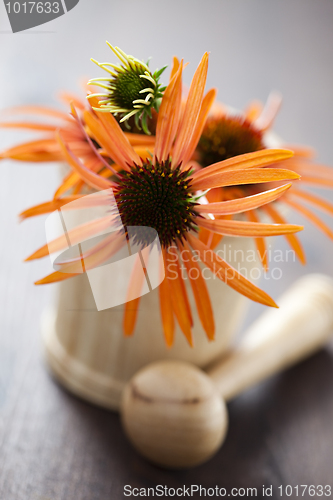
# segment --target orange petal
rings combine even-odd
[[[67,161],[74,169],[86,183],[95,189],[99,190],[108,189],[115,184],[106,179],[96,174],[90,170],[74,155],[63,141],[59,132],[57,132],[56,135],[60,146]]]
[[[97,112],[98,121],[102,124],[107,135],[109,144],[111,142],[114,153],[116,153],[117,158],[111,157],[115,163],[126,165],[126,169],[128,169],[128,164],[132,165],[135,163],[140,166],[142,163],[139,157],[135,152],[130,144],[128,139],[125,135],[117,121],[111,113]],[[90,98],[89,103],[96,108],[100,108],[97,98]]]
[[[72,246],[92,237],[104,230],[110,227],[113,216],[109,215],[109,216],[94,220],[79,226],[69,231],[65,234],[55,239],[51,242],[45,245],[32,254],[32,255],[24,260],[27,261],[43,258],[51,253],[60,251],[68,248],[68,237]]]
[[[333,215],[333,204],[324,199],[310,193],[303,191],[299,190],[294,187],[290,193],[289,195],[291,196],[295,196],[303,199],[323,210],[328,212],[329,214]]]
[[[265,131],[271,127],[280,109],[282,102],[282,95],[276,92],[272,92],[269,96],[267,101],[262,112],[258,118],[254,123],[256,127],[263,131]]]
[[[130,133],[126,133],[127,132],[124,133],[129,142],[133,147],[136,146],[149,147],[147,148],[154,146],[155,142],[155,136],[151,136],[140,134]]]
[[[173,58],[173,65],[171,70],[170,77],[169,81],[171,82],[171,81],[176,73],[177,73],[178,69],[179,69],[180,63],[179,59],[175,56]]]
[[[67,273],[81,273],[98,267],[103,264],[114,255],[126,244],[126,240],[122,230],[106,235],[101,242],[84,252],[81,251],[79,256],[61,261],[57,260],[56,264],[58,267],[60,272]]]
[[[141,296],[137,298],[130,301],[126,302],[125,307],[125,309],[123,321],[123,331],[125,336],[131,336],[134,332],[135,326],[136,324],[139,307],[140,300]]]
[[[267,272],[269,269],[269,267],[267,255],[266,240],[262,237],[258,237],[260,238],[255,238],[255,242],[259,257],[261,262],[263,266],[264,271]]]
[[[180,285],[181,289],[182,287],[183,298],[184,296],[184,301],[186,308],[188,319],[189,317],[190,326],[193,327],[193,320],[192,313],[188,297],[184,281],[182,277],[181,276],[181,271],[179,262],[177,260],[178,268],[178,277]]]
[[[306,264],[306,259],[304,251],[298,237],[293,234],[286,234],[285,237],[291,247],[295,252],[299,259],[302,264]],[[262,208],[270,217],[274,222],[281,224],[285,224],[286,222],[279,212],[271,204],[265,206]]]
[[[310,210],[302,205],[292,200],[288,197],[283,200],[284,202],[302,214],[322,231],[331,239],[333,239],[333,231],[315,214]]]
[[[196,223],[200,226],[220,234],[231,236],[256,237],[259,236],[273,236],[294,233],[303,229],[303,226],[288,224],[275,224],[259,223],[234,220],[210,220],[202,218],[197,218]]]
[[[219,257],[210,249],[191,234],[187,233],[187,238],[190,244],[195,251],[197,251],[201,260],[206,266],[210,268],[215,275],[233,289],[254,301],[268,306],[277,307],[277,306],[271,297],[263,291],[254,285],[244,277],[235,269],[222,259]]]
[[[56,162],[63,161],[63,155],[59,152],[52,152],[42,151],[30,152],[15,154],[8,154],[8,151],[0,153],[0,159],[9,158],[18,161],[39,163],[44,162]]]
[[[34,284],[46,284],[67,279],[82,273],[88,269],[92,269],[97,267],[108,260],[113,255],[124,245],[124,238],[119,238],[118,234],[114,233],[107,236],[104,240],[84,254],[77,258],[64,263],[61,268],[61,271],[57,271],[37,282]]]
[[[201,241],[211,249],[214,250],[219,244],[222,240],[224,235],[220,235],[207,230],[204,228],[200,228],[198,235],[199,240]],[[206,231],[206,233],[202,234],[203,231]]]
[[[277,188],[276,188],[254,195],[236,199],[214,203],[203,204],[195,206],[195,211],[202,214],[219,214],[223,215],[240,213],[248,210],[252,210],[277,199],[282,195],[293,185],[290,183]]]
[[[229,113],[229,109],[228,106],[223,103],[219,102],[215,102],[212,108],[211,113],[213,117],[220,117],[220,118],[228,114]]]
[[[220,242],[223,238],[223,236],[208,230],[202,227],[200,227],[198,236],[200,241],[201,241],[211,249],[215,249]]]
[[[72,122],[71,117],[70,119],[69,113],[65,113],[61,111],[51,108],[33,105],[25,105],[23,106],[13,107],[5,109],[5,113],[16,114],[16,113],[23,114],[33,114],[51,116],[64,120]]]
[[[172,347],[174,340],[174,334],[175,326],[173,309],[172,304],[168,279],[166,277],[161,283],[159,287],[159,297],[160,307],[163,329],[165,340],[167,347]],[[161,267],[161,273],[162,271],[162,265]]]
[[[260,102],[262,101],[254,100],[248,106],[245,110],[245,115],[246,119],[252,122],[256,120],[259,117],[263,110],[263,104]]]
[[[188,145],[186,152],[183,156],[183,160],[182,161],[184,166],[190,160],[196,148],[202,133],[208,114],[214,101],[216,97],[216,93],[217,93],[216,89],[211,89],[206,95],[203,100],[202,103],[198,119],[191,139]]]
[[[187,295],[181,274],[178,258],[178,253],[176,259],[171,259],[171,256],[175,257],[175,253],[170,253],[170,246],[168,252],[163,249],[163,254],[165,266],[166,277],[168,280],[173,310],[181,329],[190,345],[193,346],[193,342],[191,328],[193,322],[190,313],[190,308]]]
[[[154,152],[154,148],[145,146],[135,146],[134,149],[136,153],[141,157],[139,158],[150,158],[152,157]]]
[[[78,274],[63,273],[61,272],[56,271],[45,277],[39,280],[34,283],[36,285],[41,285],[53,283],[63,281],[70,278],[77,276]]]
[[[77,195],[81,193],[85,186],[86,186],[83,180],[81,180],[77,182],[73,189],[72,193],[73,195]]]
[[[212,250],[216,248],[223,238],[223,235],[220,235],[216,233],[210,233],[210,239],[208,243],[208,245]]]
[[[70,174],[65,177],[62,183],[56,191],[54,195],[54,199],[56,199],[66,192],[76,184],[81,178],[76,172],[71,172]]]
[[[117,149],[114,144],[110,139],[105,129],[102,124],[96,116],[90,111],[85,111],[83,115],[85,123],[89,128],[89,133],[106,152],[113,161],[118,164],[121,165],[122,169],[128,170],[128,166],[126,162],[123,157]]]
[[[85,105],[81,99],[74,94],[67,92],[61,92],[58,94],[60,99],[67,104],[73,103],[77,109],[83,110],[85,109]]]
[[[211,234],[211,231],[208,230],[202,227],[200,227],[198,236],[200,241],[207,245]],[[210,246],[209,244],[208,246]]]
[[[192,252],[186,241],[183,245],[179,243],[182,259],[185,265],[192,289],[200,319],[203,327],[209,340],[214,340],[215,330],[214,315],[208,291],[204,278],[203,278],[201,269],[197,261],[194,260]]]
[[[117,173],[113,168],[112,166],[108,164],[108,163],[100,153],[94,144],[92,140],[88,134],[83,126],[75,108],[73,104],[71,104],[71,108],[72,114],[77,123],[77,124],[86,140],[90,148],[90,149],[96,157],[101,163],[102,164],[114,174],[117,175]]]
[[[308,146],[289,143],[285,143],[283,144],[284,148],[289,149],[293,151],[295,155],[295,157],[302,157],[308,159],[312,159],[315,155],[315,150],[312,148]]]
[[[202,105],[203,96],[207,75],[209,54],[205,53],[193,77],[186,104],[183,118],[178,131],[172,157],[172,165],[175,167],[186,159],[189,159],[188,153],[189,147],[193,147],[194,144],[191,144],[191,140],[195,130]],[[199,139],[200,135],[196,137]]]
[[[36,216],[52,212],[59,209],[63,206],[82,197],[84,195],[71,195],[73,196],[68,196],[60,199],[56,199],[51,201],[39,204],[28,209],[24,211],[19,214],[20,218],[25,219],[34,216]]]
[[[112,175],[112,172],[108,169],[102,169],[99,173],[99,175],[103,177],[108,178]],[[121,169],[118,165],[114,164],[113,163],[113,167],[118,173]]]
[[[181,62],[178,69],[164,92],[158,115],[156,130],[155,153],[155,157],[161,162],[167,160],[170,154],[172,145],[179,125],[181,101],[183,61]]]
[[[204,228],[200,228],[199,235],[199,239],[204,243],[210,248],[213,249],[217,247],[217,246],[223,238],[223,236],[212,232]],[[211,203],[217,203],[223,201],[226,193],[222,188],[216,188],[208,191],[206,195],[207,200]],[[222,216],[216,215],[215,218],[224,218],[227,216]],[[230,188],[227,192],[228,192],[232,189]]]
[[[307,176],[317,178],[333,180],[333,168],[329,166],[308,161],[301,158],[295,157],[288,159],[284,166],[298,172],[303,176]]]
[[[191,177],[196,180],[227,171],[231,171],[242,170],[252,168],[264,167],[273,163],[291,158],[293,155],[292,151],[280,149],[263,149],[263,150],[236,156],[226,160],[221,161],[194,173]]]
[[[137,318],[140,296],[132,300],[127,300],[125,304],[125,309],[123,323],[123,330],[125,335],[128,336],[132,335],[134,331]],[[144,275],[142,271],[142,263],[139,254],[137,254],[130,279],[128,289],[128,293],[133,296],[132,294],[139,295],[141,290],[144,283]]]
[[[10,157],[24,153],[38,152],[42,151],[43,152],[47,151],[48,152],[59,152],[59,147],[52,134],[50,138],[48,138],[22,143],[16,146],[14,146],[2,152],[2,156]]]
[[[302,182],[305,183],[324,188],[328,188],[329,189],[333,188],[333,179],[323,178],[318,177],[314,176],[302,175]]]
[[[5,128],[19,128],[33,130],[54,132],[58,127],[59,129],[59,125],[44,124],[40,123],[28,122],[0,122],[0,127]]]
[[[263,183],[276,181],[295,180],[301,178],[298,174],[289,170],[277,168],[250,168],[252,169],[233,171],[228,171],[212,175],[206,178],[202,178],[191,183],[191,188],[193,191],[202,190],[219,187],[239,185]]]
[[[62,183],[56,191],[54,195],[54,199],[58,198],[66,192],[72,188],[77,185],[77,184],[81,179],[80,175],[75,172],[70,172],[64,179]],[[90,158],[85,160],[85,165],[88,169],[93,171],[97,173],[102,166],[98,159],[93,155]],[[104,177],[108,177],[105,174]],[[109,174],[111,172],[108,170]],[[100,175],[104,176],[101,173]]]
[[[256,237],[258,238],[254,238],[255,243],[260,260],[266,273],[268,270],[268,262],[266,244],[265,239],[262,237]],[[245,214],[251,222],[258,223],[259,219],[256,213],[256,211],[252,210],[247,212]]]

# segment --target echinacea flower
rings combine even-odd
[[[204,97],[204,90],[208,65],[208,54],[205,53],[194,75],[183,112],[181,113],[183,61],[175,60],[169,84],[164,93],[158,115],[153,155],[136,152],[112,114],[95,112],[99,105],[97,97],[90,97],[91,109],[84,110],[80,116],[72,105],[72,113],[77,125],[84,135],[93,153],[103,165],[102,173],[90,169],[83,158],[76,155],[60,129],[57,133],[57,139],[63,155],[71,169],[88,186],[96,191],[112,189],[116,200],[123,226],[147,226],[157,230],[160,239],[165,266],[166,278],[159,287],[162,324],[167,345],[173,345],[175,317],[188,341],[192,345],[191,327],[193,322],[187,294],[180,269],[183,263],[187,271],[201,322],[209,339],[213,339],[215,328],[211,304],[205,281],[200,271],[197,279],[193,279],[191,271],[200,269],[196,256],[219,278],[240,293],[262,304],[276,306],[272,298],[250,282],[212,251],[209,246],[196,236],[206,230],[209,234],[256,237],[294,233],[301,230],[301,226],[286,224],[269,224],[230,219],[231,215],[258,208],[275,200],[290,188],[290,183],[239,199],[201,204],[200,200],[207,190],[229,186],[258,185],[263,183],[299,179],[299,174],[283,168],[266,168],[270,164],[284,161],[294,155],[290,150],[267,149],[239,156],[213,164],[199,171],[192,169],[190,160],[195,150],[216,92],[213,88]],[[44,284],[67,279],[79,273],[82,257],[90,268],[99,265],[116,253],[125,240],[113,233],[106,241],[98,244],[85,255],[72,259],[61,261],[59,270],[40,280],[36,284]],[[110,221],[106,219],[93,224],[84,224],[71,231],[75,242],[93,236]],[[127,336],[133,333],[138,311],[139,298],[126,303],[124,319],[124,331]],[[36,251],[26,260],[32,260],[66,248],[67,244],[66,238],[61,237]],[[174,253],[178,256],[176,263],[179,272],[171,279],[168,263],[175,264]],[[64,206],[71,200],[64,196],[57,200],[57,207]],[[113,162],[107,162],[101,153],[101,148]],[[54,210],[52,201],[44,212]],[[134,272],[133,286],[139,286]],[[83,194],[78,194],[82,199],[83,207],[85,202]],[[184,260],[184,251],[188,257]]]
[[[87,83],[100,87],[107,92],[88,95],[88,98],[97,97],[103,97],[99,102],[99,106],[94,108],[98,112],[109,112],[115,115],[120,115],[120,122],[126,122],[134,115],[136,128],[140,128],[140,122],[146,134],[150,134],[147,123],[147,119],[152,117],[152,109],[158,110],[159,104],[165,88],[160,85],[159,78],[167,66],[152,73],[147,64],[125,53],[118,47],[114,47],[107,42],[108,45],[122,64],[100,63],[94,59],[90,59],[108,73],[109,77],[92,79]]]
[[[26,162],[57,162],[65,160],[63,153],[56,136],[56,131],[60,131],[64,139],[74,154],[81,158],[90,170],[105,175],[105,164],[96,155],[89,142],[90,132],[84,121],[84,112],[87,107],[87,102],[68,92],[62,92],[60,98],[67,106],[72,103],[79,114],[84,129],[67,113],[56,109],[38,106],[22,106],[8,109],[4,116],[10,114],[29,115],[29,119],[17,121],[0,121],[0,128],[12,128],[39,132],[43,135],[35,140],[21,143],[0,152],[0,160],[9,159]],[[25,218],[50,212],[51,207],[55,210],[63,203],[58,199],[69,191],[72,197],[78,195],[86,188],[86,184],[76,172],[71,171],[63,180],[60,186],[55,192],[53,202],[43,203],[22,213],[20,217]],[[138,153],[145,152],[152,150],[155,139],[144,134],[126,131],[125,135]],[[113,162],[104,149],[95,142],[98,151],[108,163]]]
[[[284,168],[288,167],[301,175],[300,183],[295,184],[278,199],[279,204],[284,203],[300,213],[313,223],[333,240],[333,232],[314,212],[304,205],[304,202],[333,215],[333,205],[323,198],[302,189],[308,185],[329,188],[333,188],[333,173],[332,168],[314,163],[312,152],[308,147],[285,144],[270,133],[272,125],[281,104],[281,97],[273,92],[264,108],[259,102],[252,102],[244,113],[231,112],[222,105],[216,105],[206,122],[195,153],[195,159],[204,168],[213,162],[217,162],[243,154],[263,150],[270,147],[286,147],[292,149],[295,153],[293,157],[283,162],[280,166]],[[207,197],[219,201],[239,198],[260,192],[260,185],[245,185],[208,193]],[[276,223],[286,223],[285,219],[278,207],[271,203],[254,210],[247,211],[244,215],[252,222],[259,222],[262,214]],[[293,234],[287,234],[287,241],[303,264],[305,263],[305,253],[297,236]],[[268,270],[268,254],[264,237],[257,237],[255,241],[264,269]],[[214,247],[220,240],[215,237],[211,242]],[[201,233],[201,237],[204,241],[208,239],[208,234]],[[271,167],[279,167],[279,163],[272,163]]]

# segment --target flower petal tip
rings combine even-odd
[[[187,339],[189,344],[191,348],[195,348],[194,347],[193,339],[191,338],[189,339]]]
[[[43,285],[48,283],[43,279],[39,279],[41,280],[37,280],[35,283],[34,281],[34,285]]]
[[[289,149],[284,149],[283,151],[285,152],[286,158],[290,158],[294,156],[295,154],[293,150]]]
[[[131,337],[133,335],[134,331],[133,329],[130,331],[124,329],[124,336],[127,337]]]

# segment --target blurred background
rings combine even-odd
[[[209,465],[203,466],[197,472],[173,474],[156,469],[138,458],[121,435],[117,417],[72,398],[53,383],[46,373],[40,350],[39,320],[42,309],[52,300],[52,287],[34,287],[33,282],[51,271],[49,262],[22,263],[24,258],[45,243],[43,219],[37,218],[19,225],[17,214],[27,207],[50,199],[57,184],[59,174],[54,164],[36,165],[0,161],[0,213],[2,233],[0,251],[0,493],[0,497],[6,499],[91,499],[121,498],[123,485],[133,483],[153,486],[157,480],[171,485],[202,480],[207,485],[253,486],[263,483],[290,484],[308,480],[326,483],[333,478],[326,476],[324,465],[330,456],[333,440],[325,434],[333,415],[333,393],[329,385],[333,371],[330,354],[320,354],[301,372],[293,372],[277,386],[275,381],[240,398],[230,406],[233,422],[226,446]],[[218,99],[237,109],[242,109],[253,99],[266,100],[271,89],[280,91],[285,99],[273,129],[287,142],[311,145],[316,150],[318,161],[333,165],[333,1],[291,0],[283,2],[262,0],[122,0],[81,0],[75,9],[52,22],[21,33],[12,34],[4,5],[0,4],[0,122],[9,117],[2,111],[13,105],[34,104],[61,107],[57,100],[57,92],[65,90],[84,95],[81,83],[90,78],[101,76],[101,71],[89,60],[115,61],[104,40],[141,59],[152,58],[150,65],[153,70],[171,63],[174,54],[190,62],[183,76],[188,85],[204,51],[211,51],[207,87],[218,87]],[[283,280],[268,279],[261,286],[275,298],[297,277],[307,272],[324,272],[333,276],[333,243],[295,213],[289,219],[295,223],[305,223],[306,227],[300,237],[306,249],[308,264],[305,269],[298,263],[289,262],[282,265]],[[0,150],[30,137],[25,132],[0,130]],[[297,397],[289,395],[287,388],[298,383],[300,375],[308,384],[308,392],[297,389]],[[289,410],[278,419],[274,416],[276,408],[290,404]],[[252,304],[247,320],[251,321],[261,310]],[[310,375],[316,369],[321,393]],[[298,415],[304,412],[309,416],[300,426]],[[277,248],[287,248],[281,237]],[[325,197],[332,200],[332,191],[326,190]],[[221,478],[222,465],[229,473]],[[324,216],[324,220],[333,227],[333,222]],[[246,425],[241,421],[246,410]],[[163,78],[167,83],[169,68]]]

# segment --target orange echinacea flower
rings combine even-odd
[[[204,279],[192,280],[190,270],[199,266],[193,256],[193,250],[200,257],[201,261],[223,281],[239,292],[253,300],[266,305],[275,306],[274,301],[264,292],[247,280],[227,263],[210,250],[208,246],[197,237],[198,231],[203,230],[219,235],[259,237],[271,235],[292,234],[302,229],[301,226],[286,224],[268,224],[216,218],[255,209],[276,199],[289,189],[291,183],[235,200],[200,204],[203,194],[210,189],[230,186],[255,185],[263,183],[298,179],[299,175],[287,169],[280,168],[263,168],[273,163],[284,161],[292,156],[292,151],[277,149],[268,149],[239,156],[213,164],[200,171],[193,171],[190,161],[204,126],[207,114],[215,96],[215,90],[210,90],[204,97],[204,90],[208,66],[208,54],[205,53],[194,75],[184,109],[181,114],[182,81],[183,63],[175,60],[169,84],[163,96],[158,115],[155,144],[153,156],[137,153],[113,116],[87,108],[80,117],[73,105],[72,112],[78,127],[86,137],[91,150],[108,171],[108,175],[102,175],[88,167],[83,158],[76,155],[60,129],[57,133],[57,139],[63,155],[71,169],[87,185],[96,190],[113,189],[123,226],[148,226],[157,230],[160,239],[166,270],[166,278],[160,286],[160,299],[161,313],[166,343],[172,345],[174,333],[174,318],[176,318],[187,340],[192,344],[191,326],[192,318],[187,294],[181,274],[172,280],[168,274],[168,263],[171,259],[171,248],[175,249],[181,263],[184,250],[189,256],[185,263],[201,321],[209,339],[214,339],[214,323],[208,291]],[[107,251],[103,245],[97,245],[87,258],[93,267],[110,257],[120,246],[113,240]],[[66,279],[77,274],[75,258],[62,264],[67,274],[57,271],[36,283],[43,284]],[[124,331],[128,336],[134,331],[139,299],[126,303],[124,321]],[[99,230],[93,225],[85,224],[76,229],[75,237],[91,237]],[[31,260],[48,255],[50,246],[43,247],[27,259]],[[60,239],[53,244],[54,251],[65,248],[66,242]],[[93,97],[89,100],[93,109],[99,106],[97,98]],[[113,162],[107,163],[100,152],[100,147]],[[62,204],[69,203],[65,196]]]
[[[333,205],[326,200],[302,189],[308,185],[329,188],[333,187],[333,173],[330,167],[314,163],[312,150],[308,147],[285,144],[276,136],[270,130],[281,104],[281,97],[273,92],[264,108],[260,102],[254,102],[242,113],[231,112],[223,104],[217,105],[207,120],[194,156],[198,163],[203,167],[215,162],[247,153],[264,150],[271,147],[285,147],[294,151],[294,156],[280,164],[272,161],[271,167],[291,168],[302,176],[297,186],[295,184],[279,198],[279,204],[284,203],[297,211],[307,218],[333,240],[333,231],[313,212],[303,204],[304,202],[333,215]],[[230,199],[236,199],[255,194],[260,192],[260,185],[246,185],[220,190],[211,191],[207,196],[220,201]],[[244,215],[252,222],[258,222],[263,214],[275,223],[286,223],[285,219],[278,207],[271,203],[254,210],[247,211]],[[290,245],[302,263],[305,264],[305,253],[297,236],[289,233],[286,237]],[[269,269],[265,239],[259,236],[255,241],[259,255],[265,270]],[[215,237],[211,242],[215,246],[220,239]],[[201,238],[207,240],[207,234],[202,233]]]

